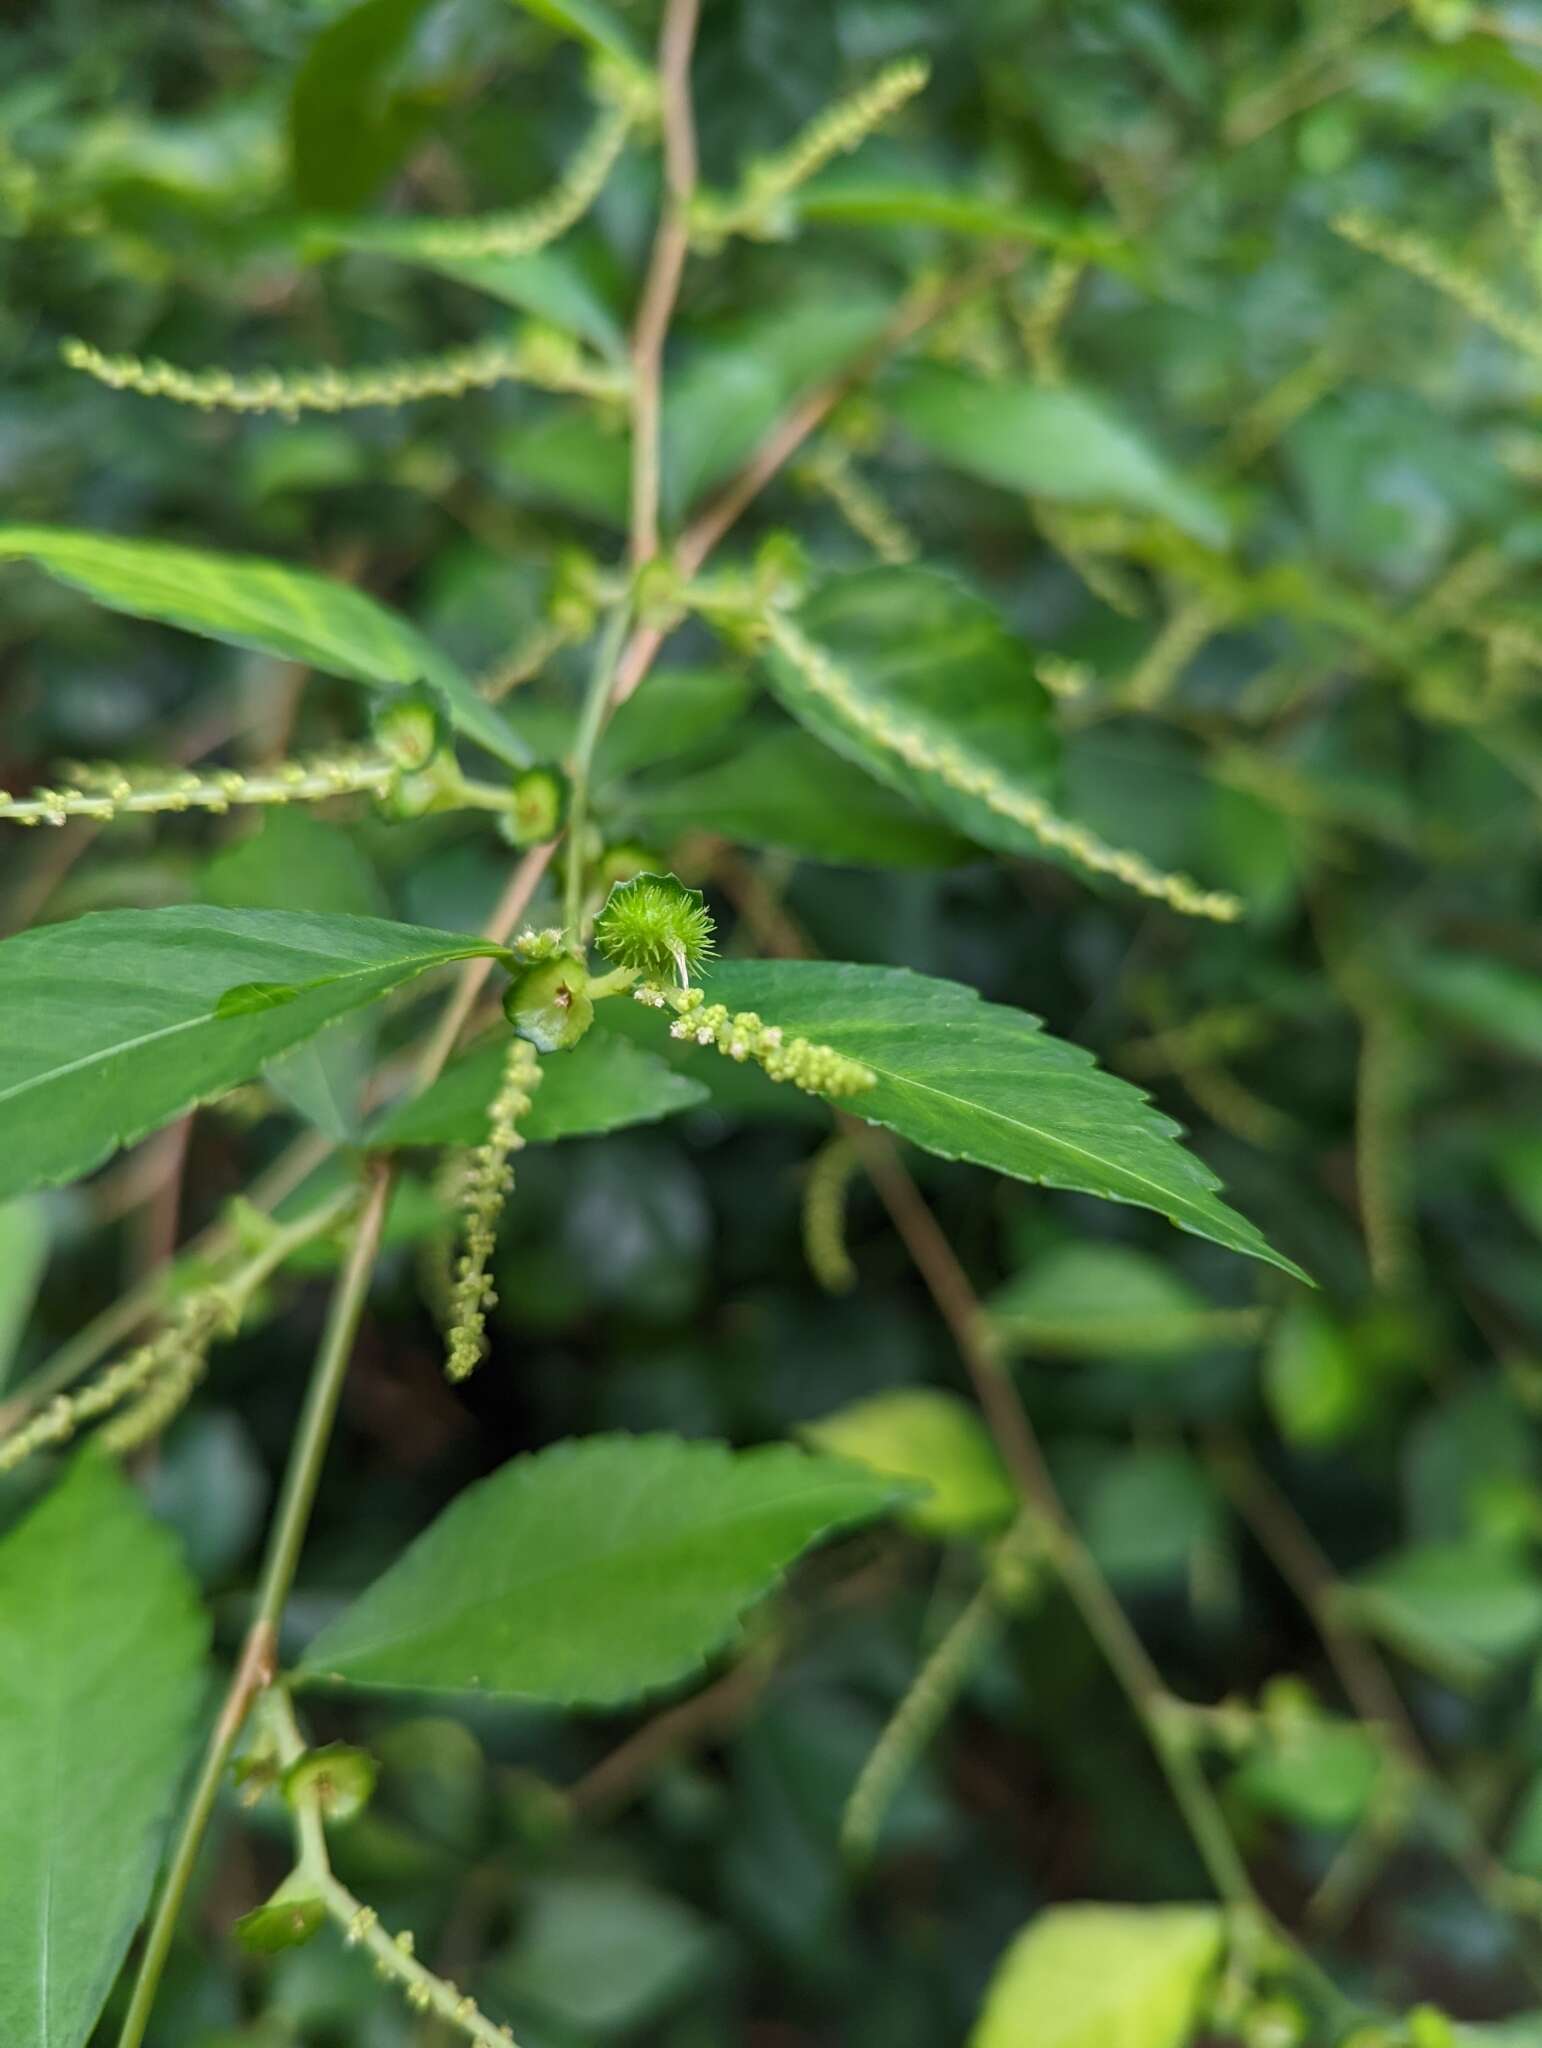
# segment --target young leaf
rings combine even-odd
[[[630,27],[599,0],[516,0],[526,11],[559,31],[584,43],[597,55],[607,55],[627,65],[647,61]]]
[[[24,558],[115,611],[180,627],[216,641],[273,654],[376,687],[397,688],[425,678],[443,692],[458,729],[496,756],[518,766],[531,758],[497,711],[482,701],[465,675],[406,621],[360,591],[322,577],[262,559],[61,528],[0,526],[0,561]]]
[[[1214,1308],[1170,1264],[1136,1248],[1110,1243],[1069,1243],[1037,1258],[992,1296],[988,1306],[997,1338],[1011,1349],[1053,1356],[1123,1357],[1143,1361],[1190,1352],[1230,1335],[1249,1334],[1246,1321]]]
[[[1051,1908],[1038,1916],[1012,1945],[996,1971],[968,2048],[1114,2048],[1182,2048],[1190,2039],[1207,1983],[1222,1953],[1224,1925],[1220,1911],[1210,1907],[1135,1907],[1072,1905]]]
[[[643,1436],[587,1438],[514,1460],[463,1493],[384,1575],[311,1644],[300,1669],[309,1678],[432,1692],[480,1692],[554,1704],[604,1706],[685,1678],[730,1637],[741,1616],[809,1545],[829,1533],[879,1515],[905,1493],[894,1481],[778,1444],[737,1453],[720,1444]]]
[[[364,0],[332,21],[316,36],[294,80],[289,112],[292,171],[297,196],[303,206],[348,212],[364,203],[403,156],[424,121],[426,106],[390,89],[390,74],[405,50],[430,0]]]
[[[978,1536],[1000,1527],[1011,1516],[1017,1497],[978,1411],[955,1395],[934,1387],[894,1388],[853,1403],[802,1427],[801,1435],[815,1449],[861,1464],[893,1477],[919,1482],[930,1490],[906,1515],[918,1529],[937,1537]]]
[[[0,1660],[0,2008],[0,2036],[9,2048],[80,2048],[90,2034],[146,1902],[162,1830],[184,1763],[202,1688],[206,1629],[190,1579],[170,1537],[154,1523],[112,1465],[87,1452],[33,1511],[0,1541],[0,1612],[4,1617],[5,1655]]]
[[[0,1150],[0,1199],[28,1188],[76,1177],[183,1111],[252,1077],[266,1062],[313,1037],[325,1025],[434,967],[499,950],[476,940],[373,919],[294,912],[224,911],[194,905],[156,910],[99,913],[21,934],[0,944],[0,1122],[7,1140]]]
[[[1027,648],[1007,632],[993,608],[947,575],[923,568],[882,568],[828,578],[795,613],[771,619],[764,669],[786,709],[825,743],[982,844],[1032,858],[1066,858],[1192,914],[1229,918],[1241,907],[1232,898],[1205,893],[1185,877],[1164,874],[1136,854],[1119,852],[1060,815],[1054,801],[1061,761],[1059,737]]]
[[[703,977],[709,998],[763,1018],[865,1064],[878,1075],[876,1085],[844,1100],[842,1107],[944,1157],[970,1161],[1022,1179],[1151,1208],[1182,1229],[1305,1278],[1244,1219],[1216,1198],[1216,1178],[1177,1142],[1181,1130],[1125,1081],[1099,1071],[1083,1050],[1049,1035],[1025,1012],[983,1002],[971,988],[898,969],[806,961],[723,961]]]
[[[541,1083],[519,1125],[528,1144],[603,1133],[677,1114],[709,1100],[707,1087],[636,1045],[597,1026],[570,1051],[543,1061]],[[498,1088],[507,1052],[507,1040],[501,1034],[453,1064],[428,1091],[386,1113],[370,1136],[381,1145],[475,1145],[485,1139],[488,1106]]]
[[[919,365],[897,377],[887,395],[896,417],[915,440],[943,461],[1006,490],[1072,504],[1104,506],[1162,517],[1196,540],[1218,546],[1226,540],[1228,524],[1224,511],[1205,490],[1184,478],[1133,429],[1093,395],[1060,385],[1037,385],[1026,380],[989,381],[943,365]]]
[[[899,868],[947,866],[978,856],[968,841],[923,814],[894,792],[800,730],[768,732],[720,762],[670,784],[635,792],[639,816],[650,836],[663,837],[692,830],[708,830],[747,846],[785,851],[804,858],[850,865]]]

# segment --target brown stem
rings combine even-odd
[[[873,344],[852,366],[802,396],[772,428],[738,473],[683,532],[675,552],[679,568],[687,578],[696,574],[749,505],[848,394],[868,380],[886,359],[929,326],[1021,262],[1021,253],[999,252],[948,285],[928,288],[909,297]],[[631,634],[618,665],[611,700],[613,708],[626,700],[644,679],[668,634],[666,629],[646,623]]]
[[[640,567],[658,553],[663,352],[689,246],[689,210],[697,179],[697,158],[689,73],[700,0],[667,0],[659,38],[658,69],[663,140],[665,195],[637,314],[632,343],[632,442],[630,512],[630,550],[634,567]]]
[[[466,962],[460,970],[453,995],[440,1018],[418,1064],[416,1074],[417,1089],[427,1088],[439,1075],[453,1053],[493,964],[485,955]],[[557,848],[555,840],[531,850],[519,863],[481,934],[494,944],[504,944],[516,928]]]

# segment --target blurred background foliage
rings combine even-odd
[[[731,469],[793,396],[877,331],[905,285],[1005,243],[1018,259],[875,382],[766,501],[822,564],[862,566],[874,544],[957,570],[1035,649],[1058,701],[1069,810],[1161,865],[1236,892],[1246,915],[1225,928],[1040,863],[991,856],[817,756],[699,628],[616,731],[601,815],[706,885],[731,945],[902,963],[1029,1009],[1153,1092],[1242,1206],[1322,1282],[1309,1296],[1143,1214],[918,1159],[1097,1559],[1182,1697],[1221,1703],[1208,1761],[1262,1892],[1349,1986],[1479,2022],[1537,2007],[1526,1967],[1542,1895],[1542,11],[1519,0],[708,0],[695,72],[705,180],[737,173],[883,64],[920,51],[929,90],[858,157],[826,173],[785,239],[735,241],[689,270],[670,359],[670,521]],[[426,1168],[400,1202],[291,1620],[298,1632],[334,1613],[469,1477],[566,1434],[612,1427],[841,1444],[919,1415],[947,1511],[812,1561],[706,1690],[664,1721],[373,1705],[320,1712],[382,1764],[376,1804],[335,1843],[340,1872],[539,2048],[926,2048],[966,2037],[990,1972],[1017,1928],[1048,1902],[1190,1900],[1205,1879],[1131,1714],[1067,1603],[1052,1597],[1002,1626],[890,1812],[872,1866],[854,1880],[836,1842],[845,1797],[919,1661],[968,1601],[978,1528],[998,1526],[1002,1481],[984,1447],[927,1430],[927,1408],[863,1414],[885,1389],[964,1392],[946,1331],[869,1184],[824,1154],[823,1116],[741,1116],[732,1095],[663,1127],[531,1149],[500,1250],[492,1363],[462,1391],[443,1385],[433,1315],[447,1225]],[[507,0],[48,0],[0,20],[0,457],[8,515],[274,554],[386,595],[478,671],[529,644],[575,540],[599,558],[617,548],[624,442],[603,408],[519,386],[344,418],[228,418],[103,389],[61,361],[70,338],[189,366],[362,367],[475,343],[532,314],[613,360],[646,254],[656,174],[649,152],[618,164],[592,214],[539,261],[461,272],[334,252],[326,222],[352,211],[450,215],[515,205],[542,192],[591,119],[581,49]],[[356,735],[348,686],[125,619],[9,571],[0,634],[0,784],[45,782],[60,756],[241,761]],[[390,826],[340,806],[248,820],[122,821],[6,840],[0,894],[5,928],[115,906],[186,900],[385,911],[429,926],[474,927],[508,865],[494,836],[462,817]],[[0,1213],[0,1348],[18,1377],[242,1187],[284,1134],[273,1100],[253,1090],[80,1188]],[[223,1932],[282,1869],[282,1847],[228,1824],[215,1838],[154,2035],[163,2048],[404,2048],[430,2037],[329,1941],[242,1958]],[[180,1531],[230,1640],[236,1631],[321,1303],[313,1288],[220,1354],[208,1384],[147,1466],[157,1510]],[[563,650],[510,703],[530,732],[560,734],[580,668]],[[617,9],[650,42],[648,0]]]

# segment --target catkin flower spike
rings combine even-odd
[[[822,1146],[809,1163],[803,1184],[802,1229],[804,1253],[809,1269],[822,1288],[833,1294],[847,1293],[857,1284],[857,1271],[846,1242],[846,1198],[851,1181],[860,1168],[862,1158],[852,1138],[839,1132]]]
[[[105,822],[124,815],[205,811],[219,815],[237,806],[271,806],[318,801],[358,793],[382,794],[393,786],[400,774],[394,762],[375,753],[357,752],[282,763],[256,771],[155,769],[129,771],[109,766],[85,768],[70,786],[41,788],[22,798],[0,790],[0,820],[26,826],[61,826],[74,816]]]
[[[797,480],[826,496],[855,534],[867,543],[877,558],[885,564],[902,565],[914,560],[919,552],[916,541],[869,480],[857,470],[846,450],[828,443],[797,468]]]
[[[754,1062],[775,1082],[790,1082],[807,1093],[836,1097],[860,1093],[876,1084],[877,1076],[870,1068],[826,1045],[788,1034],[779,1026],[766,1024],[755,1012],[731,1013],[722,1003],[708,1003],[702,988],[668,988],[656,982],[642,982],[634,992],[635,999],[649,1007],[668,1008],[676,1013],[670,1036],[713,1049],[738,1063]]]
[[[535,1050],[521,1037],[510,1039],[501,1085],[490,1106],[487,1138],[470,1156],[461,1186],[462,1237],[449,1303],[446,1374],[454,1382],[470,1376],[486,1353],[486,1316],[497,1300],[488,1268],[495,1245],[498,1220],[514,1179],[509,1158],[525,1144],[516,1126],[530,1108],[532,1094],[542,1078]]]
[[[561,237],[587,213],[599,195],[633,130],[650,116],[653,104],[651,79],[617,71],[604,86],[612,99],[598,113],[593,126],[560,182],[545,197],[510,212],[460,220],[395,221],[348,229],[345,246],[424,261],[473,261],[489,257],[529,255]]]
[[[762,239],[781,239],[792,232],[791,195],[838,155],[853,151],[929,82],[930,68],[923,58],[907,58],[889,65],[862,89],[832,104],[781,150],[750,167],[738,192],[725,196],[699,195],[692,209],[692,240],[698,248],[711,253],[733,234]]]
[[[1331,222],[1334,231],[1354,245],[1415,276],[1462,307],[1475,320],[1531,356],[1542,356],[1542,324],[1535,315],[1516,309],[1501,298],[1483,277],[1458,265],[1421,236],[1378,221],[1360,212],[1345,212]]]
[[[575,341],[552,330],[528,328],[513,341],[488,341],[436,356],[417,358],[361,369],[322,368],[292,371],[263,368],[241,375],[221,367],[194,371],[157,359],[107,355],[79,338],[65,341],[61,351],[65,363],[111,388],[169,400],[204,410],[279,414],[291,420],[306,412],[332,413],[374,407],[392,407],[434,398],[453,398],[508,382],[521,382],[549,390],[617,401],[625,397],[629,381],[625,371],[589,360]]]
[[[216,1287],[189,1296],[168,1325],[76,1393],[56,1397],[27,1424],[0,1442],[0,1475],[14,1469],[37,1451],[56,1448],[73,1440],[83,1427],[131,1401],[137,1403],[122,1420],[139,1419],[143,1426],[128,1430],[117,1424],[117,1441],[109,1434],[110,1447],[123,1449],[144,1440],[178,1409],[204,1373],[209,1349],[217,1337],[230,1334],[239,1320],[239,1311],[228,1295]]]
[[[1091,872],[1109,875],[1143,895],[1164,902],[1180,912],[1224,922],[1237,919],[1243,906],[1234,895],[1203,890],[1185,875],[1163,873],[1136,853],[1110,847],[1086,828],[1060,817],[1043,799],[1005,783],[993,767],[871,703],[827,653],[782,614],[770,610],[763,621],[770,639],[818,696],[838,709],[866,738],[915,769],[938,777],[952,788],[985,804],[993,813],[1031,832],[1042,844],[1064,854]]]

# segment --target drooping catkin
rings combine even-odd
[[[448,1306],[446,1373],[452,1381],[462,1380],[475,1370],[486,1353],[486,1318],[497,1299],[489,1268],[503,1205],[515,1182],[509,1159],[525,1142],[518,1129],[519,1120],[530,1110],[532,1096],[541,1079],[539,1062],[533,1047],[522,1038],[511,1037],[500,1086],[489,1108],[487,1138],[470,1154],[460,1188],[461,1244]]]
[[[508,382],[521,382],[552,391],[616,400],[626,396],[626,372],[588,359],[577,343],[551,330],[530,328],[511,341],[491,340],[440,354],[356,369],[329,366],[300,370],[259,369],[243,374],[221,367],[193,371],[158,359],[108,355],[79,338],[66,341],[61,350],[65,363],[113,389],[162,398],[206,411],[221,410],[247,414],[274,413],[292,419],[306,412],[335,413],[374,407],[392,407],[435,398],[453,398]]]
[[[666,987],[656,982],[644,982],[633,992],[636,1000],[650,1007],[671,1009],[676,1013],[670,1036],[716,1050],[737,1063],[754,1062],[775,1082],[789,1082],[808,1093],[838,1097],[861,1092],[877,1083],[872,1069],[830,1047],[786,1032],[780,1026],[768,1025],[754,1012],[731,1013],[722,1003],[707,1003],[703,989]]]
[[[962,794],[978,799],[997,815],[1024,828],[1039,841],[1092,872],[1111,876],[1143,895],[1160,900],[1184,914],[1231,922],[1241,914],[1241,901],[1228,893],[1205,891],[1185,875],[1163,873],[1136,853],[1109,847],[1088,829],[1058,816],[1041,797],[1008,784],[988,762],[914,726],[867,698],[831,657],[782,614],[767,613],[764,626],[775,645],[816,693],[840,711],[866,738],[915,769],[934,775]]]
[[[632,132],[648,116],[652,103],[650,80],[616,74],[611,102],[600,109],[589,132],[560,180],[547,194],[525,206],[510,211],[462,219],[386,221],[376,226],[349,226],[344,246],[424,262],[452,262],[529,255],[558,239],[590,211]]]
[[[129,769],[110,764],[70,764],[71,782],[61,787],[43,787],[22,798],[0,789],[0,820],[26,826],[62,826],[73,816],[106,822],[123,815],[206,811],[217,815],[239,806],[270,806],[319,801],[348,794],[384,792],[397,780],[399,769],[379,753],[355,752],[282,763],[251,771],[224,769],[191,771],[174,768]]]
[[[858,1149],[850,1137],[840,1133],[825,1143],[812,1157],[805,1172],[803,1185],[802,1232],[806,1262],[815,1278],[826,1291],[835,1294],[850,1292],[857,1282],[857,1272],[846,1243],[846,1199],[850,1184],[861,1163]]]
[[[780,150],[749,167],[738,191],[727,195],[699,194],[692,211],[693,240],[703,249],[711,251],[732,235],[773,239],[790,233],[793,222],[788,204],[792,194],[837,156],[854,150],[927,84],[931,67],[921,58],[908,58],[892,63],[861,89],[833,103]]]

